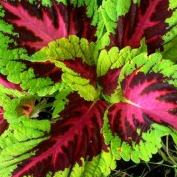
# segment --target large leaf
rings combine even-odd
[[[1,48],[0,46],[2,60],[0,61],[1,69],[1,73],[8,76],[8,80],[19,84],[21,83],[22,88],[25,90],[29,89],[32,94],[37,92],[41,95],[45,95],[46,91],[51,94],[58,89],[58,85],[52,86],[57,82],[61,82],[61,69],[57,67],[53,64],[49,62],[41,63],[33,63],[23,60],[27,58],[26,53],[21,47],[25,47],[28,53],[31,54],[45,46],[50,42],[63,37],[67,37],[71,34],[75,34],[81,37],[85,37],[89,39],[89,40],[93,40],[94,36],[95,27],[91,26],[91,19],[87,17],[87,15],[91,17],[94,14],[88,9],[86,10],[86,6],[90,6],[87,2],[76,6],[74,2],[68,3],[66,6],[64,2],[48,1],[43,1],[41,6],[40,2],[27,1],[25,0],[21,1],[15,0],[17,1],[1,1],[0,3],[2,6],[0,10],[1,12],[1,24],[0,28],[1,42]],[[41,85],[41,89],[36,88],[37,85]],[[42,6],[42,5],[49,5],[48,7]],[[80,14],[82,14],[82,18],[80,18]],[[46,2],[50,2],[49,4]]]
[[[47,45],[50,42],[72,34],[78,35],[80,37],[84,37],[90,39],[88,40],[93,40],[94,35],[95,27],[90,25],[91,21],[86,15],[86,11],[84,7],[74,8],[71,4],[65,5],[62,3],[53,2],[51,7],[46,7],[40,6],[40,8],[34,4],[34,5],[25,0],[20,2],[16,0],[17,1],[8,1],[10,2],[1,1],[0,4],[4,7],[1,11],[5,10],[5,15],[3,16],[1,15],[3,20],[13,25],[13,30],[10,36],[13,40],[17,42],[19,46],[23,46],[27,49],[29,53],[36,51]],[[13,34],[18,33],[18,36]],[[79,16],[82,14],[82,17]],[[0,30],[3,31],[3,29]],[[3,33],[5,35],[7,34]]]
[[[162,70],[163,66],[169,66],[174,64],[168,61],[161,61],[161,55],[157,54],[151,55],[148,59],[145,54],[141,54],[134,58],[131,62],[127,62],[123,67],[120,73],[119,80],[119,86],[121,86],[117,88],[122,90],[122,98],[119,98],[118,102],[112,105],[109,109],[108,115],[112,131],[119,135],[122,139],[124,141],[130,142],[135,141],[137,144],[141,138],[142,132],[146,132],[150,127],[153,122],[159,123],[165,125],[169,125],[174,128],[177,129],[175,122],[177,118],[176,115],[177,106],[176,103],[177,98],[176,93],[176,85],[175,83],[176,77],[172,74],[176,67],[177,66],[173,66],[174,70],[169,72],[167,70]],[[137,129],[141,129],[140,134],[137,133]]]
[[[139,136],[136,131],[140,127],[142,132],[146,132],[152,122],[155,122],[166,125],[170,125],[176,129],[177,129],[176,123],[176,115],[177,107],[176,103],[177,99],[176,94],[176,88],[168,83],[164,77],[160,74],[155,73],[145,74],[141,72],[137,74],[134,73],[123,81],[122,86],[123,92],[124,90],[124,95],[128,101],[126,102],[116,104],[110,108],[109,116],[112,127],[113,132],[116,132],[123,140],[130,141],[139,141]],[[131,137],[133,139],[128,139]]]
[[[97,87],[96,78],[96,64],[94,58],[95,46],[94,42],[90,43],[86,40],[83,38],[79,39],[79,38],[73,35],[68,37],[70,38],[69,39],[63,38],[50,43],[50,44],[34,54],[30,59],[32,61],[42,61],[44,62],[49,61],[53,63],[59,68],[62,70],[61,80],[70,86],[72,90],[78,91],[81,96],[82,97],[89,101],[90,100],[94,101],[93,100],[99,96],[100,91],[98,85]]]
[[[99,155],[102,150],[107,150],[106,146],[105,146],[103,137],[100,133],[103,121],[103,116],[104,112],[107,107],[107,104],[101,100],[94,103],[86,101],[77,94],[75,93],[68,96],[69,102],[63,112],[60,113],[61,119],[58,119],[51,124],[51,130],[49,133],[50,139],[45,140],[35,147],[31,144],[32,149],[29,149],[30,148],[29,144],[26,148],[28,148],[28,153],[32,155],[27,160],[25,155],[26,151],[22,147],[20,155],[20,148],[18,151],[18,157],[16,157],[17,153],[11,155],[10,159],[16,158],[16,163],[18,162],[17,166],[9,162],[9,171],[7,169],[6,174],[11,170],[14,169],[12,176],[21,176],[25,175],[42,176],[46,176],[50,171],[53,173],[71,167],[77,162],[80,166],[82,163],[81,158],[87,160],[92,160],[93,157]],[[12,126],[16,132],[15,137],[20,140],[14,144],[13,148],[19,147],[23,145],[22,139],[26,137],[30,138],[33,134],[23,135],[20,131],[20,125],[12,124]],[[8,156],[11,153],[7,150],[9,146],[3,145],[3,149],[1,153]],[[3,168],[6,163],[7,162],[2,160],[0,165],[1,173],[4,171]],[[29,132],[31,128],[26,125],[30,126],[30,122],[27,124],[28,121],[24,121],[27,123],[24,126]],[[37,132],[34,132],[33,139],[28,141],[34,141],[35,134],[37,137]],[[43,137],[39,136],[39,140]]]
[[[110,144],[112,150],[117,156],[122,158],[127,161],[131,159],[135,162],[139,163],[141,159],[147,161],[151,158],[153,154],[157,153],[157,151],[161,146],[160,137],[171,134],[176,142],[176,129],[177,131],[176,122],[177,117],[176,114],[177,107],[176,100],[177,102],[176,76],[175,72],[177,67],[174,63],[168,60],[163,60],[161,55],[157,53],[149,56],[145,53],[138,55],[125,63],[125,65],[118,64],[117,70],[119,70],[120,74],[117,81],[117,87],[111,95],[108,92],[108,99],[106,98],[112,105],[105,111],[104,126],[102,130],[105,137],[106,144]],[[106,79],[107,74],[101,76]],[[164,125],[165,126],[160,126],[153,123]],[[118,145],[115,142],[123,142]],[[107,72],[111,75],[110,69]]]
[[[104,2],[100,8],[100,20],[98,24],[98,28],[97,35],[100,39],[102,36],[105,42],[105,36],[109,37],[109,46],[118,46],[119,48],[123,48],[126,46],[130,46],[133,48],[139,47],[141,39],[145,37],[148,48],[148,53],[153,53],[157,49],[163,50],[167,50],[172,49],[169,47],[175,47],[176,35],[176,21],[174,20],[176,17],[176,9],[177,5],[175,1],[171,0],[161,0],[157,1],[151,0],[140,0],[136,1],[132,0],[122,1],[123,0],[118,1],[114,0],[114,1],[109,0]],[[169,58],[174,58],[174,55]],[[170,41],[173,40],[173,43]],[[165,45],[165,48],[162,46]],[[167,51],[166,55],[167,54],[169,56]]]

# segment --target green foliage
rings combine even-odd
[[[14,121],[10,124],[10,126],[6,132],[0,137],[0,148],[1,146],[0,155],[0,174],[5,177],[10,176],[11,172],[18,166],[16,164],[21,161],[30,157],[36,153],[34,152],[27,152],[30,150],[41,142],[49,138],[46,133],[50,131],[50,125],[48,121],[40,121],[39,125],[39,121],[27,119],[27,118],[23,116],[21,117],[17,117],[18,120]],[[4,168],[7,167],[8,165],[8,168]]]
[[[7,120],[8,126],[0,137],[0,176],[6,177],[10,176],[20,162],[31,157],[37,152],[32,149],[42,142],[50,138],[49,133],[51,128],[51,124],[55,122],[55,119],[61,119],[60,114],[69,102],[68,95],[74,92],[78,92],[81,97],[87,102],[100,100],[111,105],[125,100],[120,83],[134,72],[142,72],[146,74],[152,72],[157,73],[161,73],[164,77],[168,77],[167,82],[173,85],[177,88],[176,75],[177,66],[172,60],[176,61],[175,57],[177,37],[176,39],[177,30],[176,23],[177,9],[176,11],[177,4],[175,0],[170,0],[169,10],[173,10],[173,15],[165,20],[170,29],[168,33],[163,36],[165,52],[160,53],[159,51],[151,55],[147,56],[147,47],[143,38],[140,48],[132,49],[128,46],[120,50],[116,45],[108,50],[104,47],[110,43],[110,34],[115,34],[115,28],[119,28],[117,21],[120,16],[124,16],[129,10],[132,1],[114,0],[104,0],[98,9],[97,0],[71,0],[70,2],[65,0],[57,0],[58,3],[62,3],[66,5],[70,3],[76,8],[86,6],[87,12],[87,16],[92,19],[92,24],[97,26],[97,31],[96,33],[97,41],[89,43],[86,39],[82,38],[81,39],[74,35],[59,39],[50,43],[45,47],[31,56],[28,55],[26,50],[17,46],[16,42],[7,36],[18,36],[18,34],[14,33],[12,25],[0,20],[0,72],[8,82],[21,85],[19,90],[0,85],[0,105],[3,109],[3,119]],[[165,136],[171,136],[176,146],[177,144],[177,132],[170,127],[157,124],[152,124],[149,130],[142,134],[142,138],[139,143],[132,142],[132,144],[123,141],[116,135],[112,133],[108,120],[108,108],[104,114],[104,123],[101,132],[103,134],[107,149],[96,156],[89,160],[81,157],[80,162],[63,170],[55,173],[53,177],[63,177],[67,176],[74,177],[107,177],[116,167],[116,161],[122,159],[127,162],[131,160],[136,163],[140,163],[142,161],[149,162],[153,155],[157,153],[162,146],[161,138]],[[62,71],[61,81],[55,82],[50,77],[41,77],[36,74],[32,66],[29,67],[28,62],[34,64],[36,61],[38,64],[48,62],[52,63]],[[119,69],[121,70],[117,80],[118,85],[113,94],[110,96],[102,94],[103,89],[97,78],[105,75],[110,71],[108,70]],[[49,106],[52,108],[52,120],[40,120],[36,119],[40,110]],[[89,67],[94,69],[88,72],[95,72],[96,78],[87,78],[83,73]],[[45,105],[36,105],[35,101],[42,101],[49,97],[56,99],[51,103],[45,103]],[[52,7],[52,0],[42,0],[40,5]],[[4,10],[0,6],[0,17],[4,17]],[[25,104],[29,105],[30,109],[25,113]],[[33,0],[28,1],[39,6],[39,3]],[[48,172],[47,177],[53,176],[52,172]],[[140,0],[133,0],[134,3],[140,3]],[[87,68],[76,69],[81,65]],[[140,134],[141,130],[136,128],[137,133]],[[72,66],[66,62],[74,62]],[[12,43],[14,47],[10,48]]]
[[[110,36],[109,38],[110,33],[115,34],[115,28],[119,27],[118,26],[117,23],[116,23],[120,16],[124,16],[128,11],[130,7],[131,3],[131,0],[127,0],[125,4],[123,0],[116,1],[118,0],[103,0],[102,5],[99,7],[97,17],[98,20],[97,21],[95,20],[96,25],[97,23],[97,28],[96,35],[98,39],[97,40],[97,44],[99,49],[101,49],[108,45],[110,42]]]
[[[102,76],[106,74],[107,73],[109,69],[113,69],[118,68],[116,69],[123,67],[126,63],[137,55],[138,55],[139,51],[139,49],[130,50],[132,49],[128,46],[126,47],[119,51],[120,50],[116,47],[111,48],[108,52],[106,50],[102,50],[100,53],[97,64],[97,74],[98,76]]]
[[[117,135],[113,135],[111,131],[108,123],[107,112],[105,114],[104,120],[104,124],[102,130],[105,140],[106,144],[110,145],[110,151],[112,151],[113,157],[114,160],[118,160],[122,157],[124,161],[129,161],[131,160],[136,163],[140,163],[141,160],[147,162],[151,159],[153,154],[156,154],[158,150],[162,147],[161,138],[168,135],[172,136],[172,137],[175,143],[177,139],[177,132],[170,128],[162,125],[156,124],[152,124],[150,129],[145,133],[142,134],[142,140],[137,144],[133,142],[132,145],[128,144],[129,143],[123,142],[121,144],[121,140]],[[137,130],[137,134],[139,132],[138,128]]]
[[[98,20],[98,11],[97,11],[98,9],[97,0],[70,0],[69,2],[66,0],[55,0],[59,3],[62,3],[66,5],[68,5],[68,3],[72,4],[75,8],[79,7],[84,6],[86,7],[87,11],[86,13],[89,18],[91,18],[92,16],[93,20],[92,21],[94,25]],[[43,1],[45,0],[41,1],[43,2],[43,6],[44,5],[48,5],[50,3],[45,4],[47,3],[44,3]],[[47,2],[49,1],[51,4],[51,0],[48,0],[47,0]]]
[[[117,0],[106,0],[108,1],[103,1],[102,6],[100,6],[99,11],[99,16],[98,27],[96,35],[98,36],[98,38],[102,36],[105,32],[109,34],[110,33],[115,33],[115,29],[117,26],[116,22],[119,17],[125,15],[128,11],[130,7],[131,3],[131,0],[127,0],[125,4],[123,0],[115,1]]]
[[[39,51],[30,57],[30,61],[37,62],[49,60],[51,59],[52,61],[55,60],[59,59],[62,60],[78,58],[82,58],[84,62],[85,62],[90,65],[93,65],[94,63],[93,56],[95,51],[95,45],[93,42],[89,43],[86,39],[82,38],[80,40],[77,36],[73,35],[66,38],[62,38],[48,44],[48,46],[44,47]]]
[[[164,40],[164,51],[162,52],[163,56],[163,58],[171,59],[172,60],[176,62],[177,61],[176,54],[175,55],[177,48],[176,49],[177,37],[176,39],[177,32],[177,28],[176,23],[177,23],[176,19],[177,15],[177,5],[176,1],[172,0],[170,0],[169,3],[169,10],[172,10],[173,12],[172,16],[171,16],[164,21],[168,24],[168,30],[167,28],[168,32],[161,38]]]
[[[74,176],[81,177],[105,177],[109,175],[111,171],[112,170],[116,168],[116,164],[114,160],[113,161],[113,156],[111,152],[106,152],[102,151],[101,154],[93,158],[92,161],[84,161],[82,158],[82,166],[79,166],[79,164],[75,164],[71,171],[71,168],[67,168],[63,171],[56,172],[54,176],[55,177],[64,177],[69,175],[71,177],[76,177]]]
[[[95,64],[94,58],[95,50],[95,45],[96,44],[92,43],[89,44],[87,40],[83,39],[84,38],[80,39],[78,37],[74,36],[70,36],[69,39],[63,38],[50,43],[48,47],[43,48],[32,56],[30,60],[33,61],[39,61],[44,62],[48,60],[54,63],[57,67],[62,69],[63,72],[62,77],[63,82],[70,86],[71,89],[79,92],[80,96],[89,101],[89,100],[93,100],[98,97],[99,93],[99,89],[93,88],[95,87],[91,84],[89,79],[83,78],[81,77],[79,71],[78,73],[77,68],[74,70],[67,66],[64,62],[64,61],[73,60],[75,59],[76,63],[81,57],[83,63],[84,65],[84,63],[90,66],[94,66]]]
[[[67,87],[64,87],[64,88],[60,90],[58,94],[56,95],[55,99],[56,99],[53,104],[54,109],[52,115],[53,118],[58,118],[59,113],[64,110],[65,106],[69,101],[67,98],[67,96],[71,93],[71,89]]]
[[[58,83],[54,84],[54,82],[49,78],[37,78],[35,74],[34,75],[34,70],[31,68],[27,69],[27,68],[26,64],[22,61],[11,60],[13,61],[9,61],[5,66],[4,64],[3,70],[5,70],[5,74],[4,72],[3,74],[7,75],[7,79],[11,82],[18,84],[22,85],[21,86],[24,90],[28,90],[30,94],[37,94],[40,96],[44,96],[48,94],[50,95],[52,94],[60,88],[62,87],[62,84]],[[1,59],[0,63],[2,61]]]
[[[16,168],[17,168],[17,163],[21,161],[30,157],[35,154],[35,151],[31,152],[28,151],[32,149],[35,147],[41,142],[49,138],[48,134],[50,130],[50,122],[46,120],[43,120],[39,122],[39,120],[35,119],[29,119],[25,116],[19,116],[16,109],[23,98],[27,98],[23,95],[17,97],[12,100],[10,100],[8,96],[4,94],[3,97],[0,93],[2,100],[5,96],[5,98],[2,103],[3,103],[3,107],[5,112],[4,116],[7,120],[9,124],[9,126],[7,130],[0,136],[0,175],[4,177],[10,176],[12,171]]]

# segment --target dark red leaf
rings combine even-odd
[[[8,123],[4,118],[3,116],[4,110],[3,111],[2,107],[0,107],[0,135],[7,129],[8,129],[9,124]]]
[[[23,60],[21,60],[21,62],[26,64],[27,68],[27,69],[31,68],[33,69],[36,76],[41,78],[45,77],[49,77],[52,81],[56,82],[60,82],[61,80],[61,76],[62,72],[60,68],[56,67],[54,64],[49,61],[43,62],[31,62]]]
[[[126,102],[122,102],[115,104],[109,109],[109,113],[108,115],[112,131],[117,134],[121,137],[123,141],[131,142],[132,140],[138,143],[141,138],[141,133],[147,131],[152,123],[154,122],[166,125],[169,125],[177,130],[177,123],[176,125],[177,117],[177,90],[174,86],[169,84],[163,76],[162,74],[152,73],[145,74],[141,72],[137,73],[135,72],[124,79],[122,83],[121,83],[124,95],[124,96],[128,101]],[[138,127],[141,131],[140,136],[136,133]]]
[[[18,43],[18,47],[24,46],[27,50],[29,54],[31,54],[45,46],[50,42],[63,37],[67,37],[73,34],[77,35],[78,37],[82,37],[86,38],[91,41],[94,39],[95,27],[91,26],[91,19],[87,18],[86,13],[86,7],[75,8],[71,5],[66,6],[60,2],[59,4],[53,1],[53,7],[42,7],[38,8],[37,5],[33,5],[28,2],[29,1],[23,0],[20,2],[16,0],[14,1],[7,1],[9,2],[1,1],[0,4],[5,8],[5,15],[3,20],[13,25],[15,32],[19,33],[19,37],[11,35],[9,36],[12,38]],[[41,63],[32,63],[25,61],[21,61],[27,64],[27,68],[33,68],[35,73],[39,77],[49,77],[55,82],[61,82],[61,70],[53,64],[49,62]]]
[[[79,73],[81,77],[86,79],[90,80],[90,84],[92,84],[95,88],[96,86],[96,67],[95,65],[91,66],[90,67],[87,63],[83,62],[84,61],[80,58],[76,58],[75,60],[64,60],[63,62],[67,67],[71,69],[77,73]]]
[[[145,37],[148,48],[149,53],[151,53],[162,46],[163,40],[161,37],[162,36],[168,32],[168,28],[167,30],[168,24],[164,20],[172,15],[172,11],[168,10],[169,6],[169,1],[167,0],[157,0],[159,1],[151,0],[141,0],[140,5],[132,3],[128,13],[124,16],[120,16],[117,22],[117,24],[116,35],[111,35],[111,46],[114,45],[119,46],[117,47],[122,48],[126,46],[131,46],[132,48],[136,48],[140,46],[140,41],[141,41],[143,37]]]
[[[109,96],[114,93],[114,92],[118,85],[118,79],[121,69],[111,69],[106,73],[107,74],[98,78],[99,83],[102,85],[103,89],[103,93],[109,95]]]
[[[78,96],[75,92],[68,97],[70,101],[63,112],[59,115],[64,119],[57,119],[52,125],[50,135],[50,139],[47,140],[38,145],[34,150],[37,150],[36,154],[30,158],[21,162],[18,167],[13,173],[13,177],[17,177],[25,175],[41,176],[45,176],[50,171],[53,173],[59,170],[63,170],[67,167],[73,166],[77,161],[81,165],[81,157],[90,160],[101,152],[101,150],[106,150],[103,138],[100,132],[103,122],[103,116],[104,112],[108,105],[103,101],[98,101],[95,103],[86,101]]]
[[[0,3],[5,10],[5,15],[3,20],[13,25],[15,32],[19,33],[19,37],[9,36],[14,39],[20,45],[18,46],[23,46],[27,49],[30,54],[34,52],[39,50],[50,42],[63,37],[67,37],[74,34],[79,37],[83,37],[91,41],[92,41],[94,37],[95,27],[91,26],[91,19],[87,18],[86,13],[86,7],[75,8],[71,5],[66,6],[62,3],[57,3],[53,0],[53,7],[42,7],[38,8],[38,6],[30,4],[29,2],[25,0],[20,1],[14,0],[16,1],[10,1],[6,2],[2,1]]]

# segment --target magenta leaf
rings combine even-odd
[[[142,132],[146,132],[149,128],[151,124],[155,122],[161,124],[165,125],[169,125],[176,129],[177,129],[176,122],[177,116],[176,118],[177,109],[176,100],[177,102],[176,92],[177,92],[175,87],[167,82],[165,77],[161,74],[155,73],[149,73],[145,74],[141,72],[137,74],[134,72],[129,76],[124,79],[121,84],[123,90],[123,94],[127,100],[127,101],[114,104],[109,110],[109,115],[108,115],[112,131],[116,133],[125,141],[129,142],[133,141],[138,142],[140,139]],[[141,129],[141,133],[139,136],[137,133],[137,128]]]
[[[104,112],[108,105],[103,101],[97,101],[96,103],[88,102],[81,98],[75,92],[67,97],[70,101],[60,115],[63,119],[61,120],[59,119],[51,125],[51,131],[49,132],[50,138],[44,141],[37,146],[32,151],[36,150],[36,154],[28,159],[21,161],[16,170],[14,171],[12,176],[14,177],[26,175],[41,176],[46,176],[50,171],[53,173],[66,168],[72,166],[76,163],[82,164],[81,157],[85,159],[91,160],[96,155],[100,154],[101,150],[106,150],[103,138],[100,132],[102,126],[103,116]]]
[[[0,75],[0,84],[4,86],[6,88],[11,89],[15,89],[21,91],[22,90],[20,86],[21,85],[15,84],[13,83],[8,81],[6,77],[7,76],[5,76],[1,74]]]
[[[5,15],[3,18],[3,20],[13,25],[14,32],[19,34],[19,36],[15,36],[11,35],[14,40],[18,42],[19,46],[25,47],[28,51],[30,53],[37,51],[48,44],[50,42],[63,37],[68,37],[68,35],[74,34],[80,37],[84,37],[89,40],[93,40],[94,36],[95,27],[91,26],[91,19],[88,18],[86,14],[86,7],[75,8],[71,5],[66,6],[62,3],[58,3],[53,1],[52,7],[42,7],[38,8],[37,5],[32,4],[27,1],[20,2],[16,0],[17,1],[8,1],[10,2],[1,1],[0,3],[3,7],[5,11]],[[82,17],[79,15],[82,14]]]

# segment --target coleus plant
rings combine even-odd
[[[141,160],[148,162],[161,146],[161,137],[170,134],[177,145],[177,80],[175,59],[176,47],[176,12],[177,2],[173,0],[129,0],[125,1],[109,0],[98,1],[94,0],[57,0],[53,1],[47,0],[38,1],[28,0],[20,0],[6,1],[0,0],[0,6],[0,84],[1,110],[0,123],[0,177],[52,177],[68,176],[87,177],[108,176],[116,166],[116,161],[122,158],[126,161],[132,160],[138,164]]]

